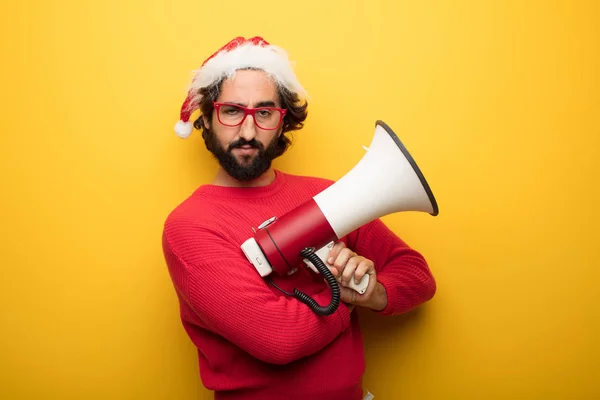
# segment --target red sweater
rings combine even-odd
[[[365,368],[362,338],[356,311],[351,314],[343,302],[334,314],[326,317],[317,316],[303,303],[282,293],[260,277],[241,251],[240,245],[253,234],[252,229],[273,216],[280,216],[327,188],[333,181],[316,178],[295,176],[276,171],[276,180],[269,186],[253,188],[235,188],[210,185],[201,186],[169,215],[165,223],[163,237],[164,254],[180,305],[180,314],[184,328],[198,350],[200,376],[205,387],[215,391],[215,399],[305,399],[350,400],[362,398],[361,378]],[[387,290],[388,306],[379,314],[388,315],[404,313],[429,300],[435,292],[435,282],[423,257],[391,232],[379,219],[349,234],[344,240],[348,247],[373,261],[378,272],[377,279]],[[270,276],[281,287],[289,291],[297,287],[325,306],[330,300],[330,291],[323,278],[304,266],[289,277]]]

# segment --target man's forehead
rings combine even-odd
[[[279,101],[279,96],[276,85],[272,78],[262,71],[253,70],[249,71],[239,71],[236,75],[223,81],[219,96],[219,101],[231,102],[248,107],[266,106],[266,102],[272,105],[278,105]]]

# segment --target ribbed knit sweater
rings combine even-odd
[[[243,254],[240,245],[253,234],[252,229],[271,217],[280,216],[309,199],[332,184],[330,180],[292,175],[277,171],[274,183],[262,187],[242,188],[202,185],[171,212],[164,223],[163,250],[170,275],[179,300],[181,319],[185,330],[197,348],[200,376],[205,387],[215,392],[215,399],[305,399],[350,400],[362,398],[362,377],[365,367],[362,338],[357,315],[342,302],[334,314],[324,317],[317,315],[304,304],[276,289],[260,276]],[[430,299],[436,290],[435,282],[424,258],[385,226],[380,220],[375,220],[342,238],[349,248],[374,262],[378,280],[386,290],[388,302],[384,310],[374,311],[385,316],[409,311]],[[302,265],[295,274],[284,277],[270,274],[277,285],[290,292],[296,287],[324,305],[330,303],[330,290],[322,277]]]

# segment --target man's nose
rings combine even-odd
[[[246,118],[242,124],[240,128],[239,136],[247,141],[249,141],[255,138],[256,134],[256,125],[255,125],[253,116],[247,114]]]

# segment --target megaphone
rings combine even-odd
[[[418,166],[396,134],[385,122],[378,120],[371,143],[362,159],[345,175],[330,186],[302,204],[281,216],[274,216],[263,222],[251,237],[241,245],[242,251],[262,277],[267,277],[273,272],[283,277],[303,262],[310,268],[323,275],[331,290],[332,296],[330,304],[323,306],[301,291],[295,290],[293,295],[308,306],[318,315],[329,315],[336,311],[340,301],[340,291],[339,284],[324,262],[334,242],[369,222],[389,214],[404,211],[418,211],[438,215],[438,206],[432,191]],[[354,290],[364,293],[368,284],[369,275],[365,275],[359,284],[354,284],[354,279],[350,280]]]

